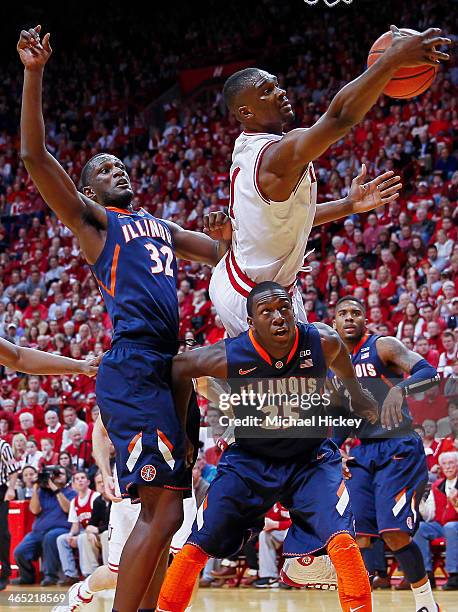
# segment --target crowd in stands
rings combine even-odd
[[[228,209],[231,151],[240,126],[223,109],[219,86],[211,104],[172,102],[163,107],[163,127],[146,125],[141,111],[155,96],[176,80],[180,68],[250,57],[275,70],[296,112],[296,125],[310,125],[326,109],[334,93],[363,69],[366,50],[382,30],[392,3],[380,3],[378,16],[364,0],[357,16],[341,8],[314,19],[312,13],[293,14],[290,7],[264,0],[250,19],[240,19],[247,11],[239,1],[224,9],[235,13],[230,28],[220,28],[222,11],[213,15],[214,29],[197,19],[186,22],[185,16],[172,28],[162,23],[162,37],[154,38],[137,22],[138,39],[128,30],[129,49],[116,10],[92,35],[86,23],[78,53],[62,38],[63,53],[50,59],[45,98],[47,146],[77,183],[84,163],[99,150],[119,155],[128,168],[135,194],[134,206],[198,231],[205,212]],[[410,408],[424,442],[433,490],[422,515],[427,523],[458,523],[457,507],[449,504],[449,482],[456,482],[458,469],[458,69],[454,62],[440,71],[432,87],[420,97],[403,103],[383,97],[365,119],[315,163],[321,202],[346,197],[352,181],[365,162],[370,177],[391,169],[402,176],[402,197],[388,206],[312,230],[308,268],[298,279],[310,321],[332,322],[336,301],[348,293],[365,301],[371,333],[395,336],[438,368],[442,385],[412,399]],[[96,281],[82,258],[77,239],[52,215],[31,183],[18,154],[19,97],[21,78],[18,65],[8,65],[0,90],[0,336],[16,344],[78,358],[101,354],[110,347],[111,326]],[[90,483],[99,480],[91,451],[91,432],[98,413],[94,380],[81,376],[49,377],[23,376],[4,367],[0,384],[0,436],[11,444],[21,472],[16,494],[18,501],[38,496],[35,479],[44,466],[60,466],[55,476],[67,499],[52,508],[60,520],[49,523],[47,494],[40,487],[39,518],[15,555],[25,581],[34,581],[31,559],[42,553],[46,584],[54,584],[62,567],[67,581],[89,573],[99,560],[87,552],[92,546],[104,551],[105,512],[99,507],[96,521],[87,517],[87,503],[94,506],[102,487],[91,484],[99,493],[91,494]],[[177,283],[180,313],[180,339],[212,344],[225,336],[208,296],[211,267],[180,261]],[[195,472],[195,484],[204,491],[213,477],[217,462],[218,412],[202,405],[202,450]],[[439,22],[447,34],[452,12],[445,0],[427,0],[416,7],[397,7],[398,23],[417,22],[421,27]],[[266,523],[276,535],[263,536],[263,548],[272,552],[281,540],[277,524]],[[421,538],[441,530],[422,527]],[[72,550],[79,548],[80,567],[76,568]],[[80,500],[84,518],[76,512],[74,499]],[[52,538],[38,520],[53,526]],[[103,36],[110,26],[118,36]],[[454,529],[454,546],[458,545],[458,531]],[[281,59],[274,51],[284,49]]]

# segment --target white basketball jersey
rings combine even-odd
[[[230,173],[231,185],[229,212],[233,228],[232,243],[232,252],[227,259],[236,280],[240,278],[240,271],[256,283],[268,280],[274,281],[286,287],[293,284],[300,269],[303,265],[307,242],[315,216],[317,196],[317,187],[313,164],[308,164],[288,199],[282,202],[270,201],[261,191],[258,180],[260,164],[264,153],[269,146],[281,140],[283,136],[273,134],[242,132],[235,142]]]

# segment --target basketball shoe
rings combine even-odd
[[[281,580],[287,585],[299,588],[303,587],[327,590],[337,590],[337,577],[335,569],[328,555],[316,557],[309,555],[308,556],[295,558],[287,558],[284,563],[280,575]]]

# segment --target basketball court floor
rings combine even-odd
[[[305,612],[337,612],[341,610],[336,592],[321,592],[312,590],[286,591],[275,589],[268,590],[224,588],[201,590],[191,612]],[[409,592],[398,592],[393,591],[375,591],[374,596],[374,612],[414,612],[413,598]],[[436,599],[441,606],[442,612],[458,612],[458,592],[446,592],[436,591]],[[100,596],[89,606],[84,608],[85,612],[111,612],[113,591]],[[28,612],[42,612],[51,610],[52,606],[22,606],[14,607],[6,604],[7,600],[7,594],[13,589],[10,587],[2,593],[0,611],[22,609]],[[32,589],[28,588],[26,592],[35,591],[41,594],[48,592],[55,593],[55,589],[46,589],[37,587]],[[15,594],[21,589],[14,589]]]

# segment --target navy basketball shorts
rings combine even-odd
[[[219,461],[216,478],[211,484],[206,498],[200,507],[188,542],[213,557],[224,558],[235,554],[263,523],[263,516],[279,500],[290,512],[292,523],[284,542],[283,555],[294,557],[323,552],[330,539],[338,533],[346,532],[354,536],[353,520],[348,495],[342,475],[342,466],[340,453],[333,442],[327,440],[314,450],[307,461],[294,459],[273,460],[254,455],[242,449],[235,443],[228,448]]]
[[[173,355],[159,353],[147,345],[119,342],[104,356],[97,375],[96,394],[102,420],[116,451],[116,464],[121,493],[125,497],[131,497],[133,501],[139,501],[138,485],[146,485],[191,492],[191,471],[185,468],[185,436],[176,412],[170,386],[170,372]]]
[[[419,516],[418,508],[428,479],[428,474],[422,441],[416,433],[404,437],[366,441],[351,450],[351,454],[355,459],[347,463],[352,476],[347,482],[352,509],[355,516],[356,531],[358,535],[365,535],[376,537],[383,532],[400,531],[413,535],[418,528]]]

